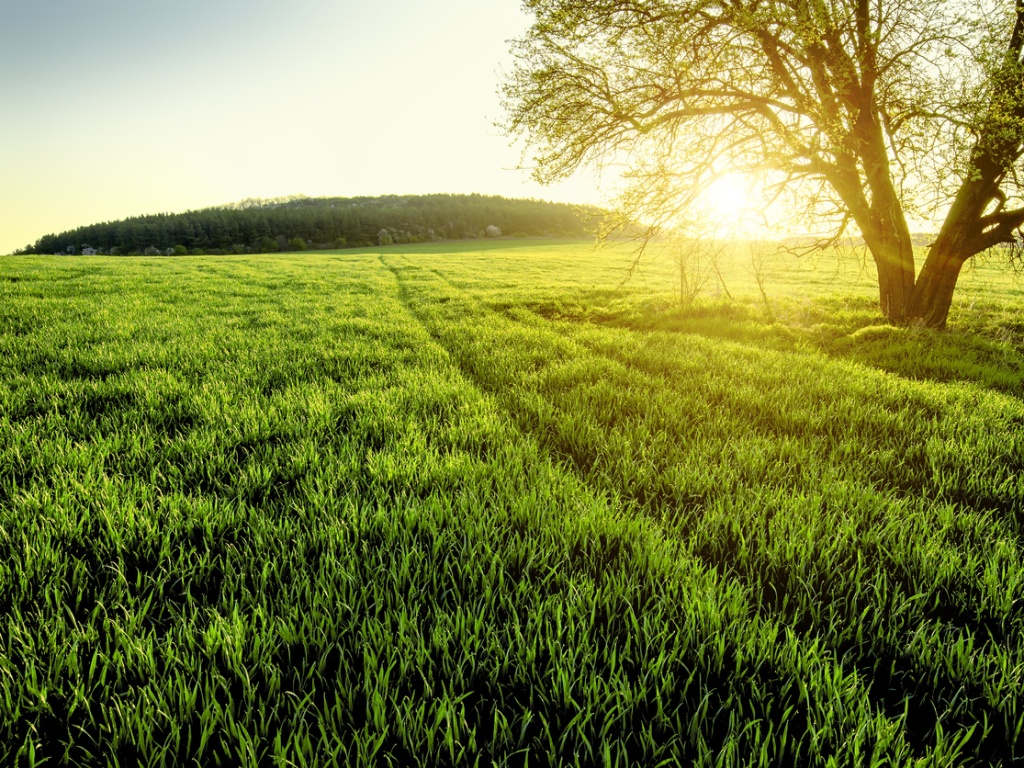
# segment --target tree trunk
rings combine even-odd
[[[964,255],[967,251],[962,247],[957,249],[958,238],[941,238],[932,246],[913,291],[913,302],[910,313],[911,321],[927,328],[944,329],[953,299],[953,292],[966,259]]]
[[[881,312],[888,322],[896,324],[905,324],[910,317],[914,288],[914,266],[912,246],[908,236],[906,243],[900,242],[886,243],[869,246],[875,261],[878,277],[880,305]]]
[[[856,144],[872,200],[867,206],[861,185],[849,196],[854,202],[853,208],[860,211],[858,222],[876,265],[879,287],[880,309],[887,322],[898,324],[906,324],[911,310],[915,280],[915,264],[913,246],[909,228],[899,196],[894,186],[881,122],[876,113],[874,104],[869,104],[861,111],[856,128]]]
[[[961,184],[935,241],[931,246],[924,265],[916,282],[910,316],[910,320],[926,327],[940,329],[945,327],[958,277],[966,260],[1000,239],[988,240],[983,236],[985,210],[995,201],[1002,170],[990,154],[978,154],[973,161],[974,172]],[[1013,225],[1014,218],[1003,223],[1003,229]]]
[[[945,328],[954,292],[964,261],[962,254],[941,247],[939,242],[930,251],[915,287],[910,319],[928,328],[941,329]]]
[[[1007,172],[1020,157],[1024,140],[1021,122],[1024,117],[1024,101],[1020,91],[1021,67],[1021,51],[1024,44],[1024,2],[1017,1],[1014,26],[1002,72],[992,75],[991,113],[1000,118],[983,124],[970,160],[969,170],[955,196],[935,242],[931,247],[914,289],[909,319],[930,328],[945,328],[955,287],[963,265],[968,259],[1002,242],[1012,241],[1015,233],[1024,223],[1024,208],[1005,210],[1006,197],[999,190]],[[1012,117],[1017,121],[1011,124],[1006,117]]]

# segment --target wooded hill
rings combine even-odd
[[[81,227],[56,235],[48,234],[19,252],[41,254],[98,253],[116,255],[167,253],[207,254],[269,252],[350,247],[509,235],[514,236],[580,237],[588,233],[588,219],[594,219],[598,211],[567,204],[493,196],[434,194],[430,195],[341,198],[315,198],[297,197],[247,200],[240,203],[177,214],[148,215]]]

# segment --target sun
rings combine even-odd
[[[712,182],[702,193],[704,206],[709,214],[723,223],[737,223],[742,217],[749,206],[749,185],[744,177],[740,174],[729,174],[721,177]]]

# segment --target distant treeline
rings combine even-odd
[[[97,253],[115,255],[170,253],[208,254],[270,252],[424,242],[436,240],[512,236],[586,237],[599,211],[566,204],[488,196],[435,194],[431,195],[342,198],[280,198],[272,200],[248,200],[235,204],[177,214],[149,215],[81,227],[56,235],[46,235],[20,253],[65,254]]]

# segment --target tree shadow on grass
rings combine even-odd
[[[571,302],[536,301],[520,306],[545,319],[624,328],[645,332],[662,332],[699,335],[706,338],[777,351],[818,354],[857,363],[913,380],[947,383],[962,382],[1024,398],[1024,323],[1003,312],[985,315],[966,309],[953,316],[948,330],[938,331],[917,327],[899,327],[882,324],[874,300],[858,297],[832,296],[811,300],[777,299],[769,306],[751,301],[707,300],[681,306],[662,297],[611,296],[606,292],[594,292]]]
[[[940,382],[965,382],[1024,398],[1024,339],[958,330],[938,332],[915,328],[897,328],[880,324],[862,328],[836,340],[824,350],[829,355],[851,360],[912,379]]]

